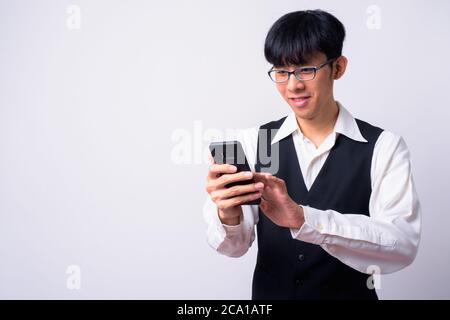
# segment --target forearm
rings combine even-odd
[[[372,191],[369,204],[369,216],[356,212],[351,214],[329,210],[319,210],[308,207],[304,208],[305,223],[299,230],[291,229],[296,239],[320,245],[331,255],[359,271],[369,273],[372,266],[378,267],[381,273],[390,273],[404,268],[414,260],[419,247],[421,226],[421,213],[419,200],[415,189],[408,149],[403,139],[389,132],[384,131],[377,142],[374,152],[371,171]]]
[[[360,214],[344,214],[331,210],[319,210],[306,207],[305,211],[305,223],[299,230],[291,229],[292,236],[296,239],[320,245],[327,252],[360,272],[369,273],[372,265],[378,267],[381,273],[390,273],[402,269],[411,263],[416,255],[420,238],[420,220],[418,207],[411,213],[393,220],[381,220]],[[405,218],[410,219],[407,223]]]
[[[216,205],[208,197],[204,209],[204,218],[208,225],[207,234],[207,240],[209,245],[215,250],[221,254],[232,257],[239,257],[245,254],[251,246],[255,238],[254,224],[255,224],[253,208],[245,208],[240,217],[237,217],[237,221],[231,221],[232,224],[225,223],[220,220],[219,211]]]

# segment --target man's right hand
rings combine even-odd
[[[227,188],[224,186],[230,183],[238,181],[243,181],[252,179],[253,175],[250,171],[235,173],[237,169],[235,166],[227,164],[214,164],[212,158],[210,158],[212,163],[209,169],[207,178],[206,189],[210,196],[213,202],[217,205],[219,218],[223,224],[230,225],[238,225],[240,222],[239,218],[242,213],[242,209],[240,205],[248,201],[260,198],[264,187],[262,182],[253,183],[245,185],[238,185]]]

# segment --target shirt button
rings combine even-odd
[[[319,222],[316,226],[316,227],[318,231],[322,231],[323,229],[323,225],[320,223]]]
[[[303,254],[299,254],[298,257],[299,261],[304,261],[305,257]]]
[[[302,284],[300,279],[296,279],[295,282],[297,286],[301,286],[301,284]]]

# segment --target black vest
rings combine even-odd
[[[259,221],[257,225],[258,251],[257,260],[253,278],[252,299],[378,299],[375,290],[368,289],[367,282],[369,276],[346,265],[326,252],[321,246],[293,239],[290,230],[276,225],[259,209]],[[279,168],[275,175],[285,181],[289,195],[296,203],[322,210],[331,209],[344,214],[363,214],[369,216],[369,200],[371,193],[371,182],[370,173],[374,145],[383,130],[357,119],[357,124],[367,143],[355,141],[340,133],[321,170],[309,191],[306,189],[291,134],[279,141]],[[268,123],[260,127],[255,170],[259,172],[264,170],[267,158],[260,158],[260,144],[265,143],[270,156],[272,138],[286,119],[282,119]],[[263,130],[268,130],[268,134],[261,134]]]

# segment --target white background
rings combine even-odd
[[[289,11],[321,8],[335,14],[348,29],[343,53],[350,59],[347,74],[335,84],[335,95],[356,117],[403,135],[410,149],[415,179],[423,210],[423,236],[418,258],[410,267],[381,279],[380,298],[450,298],[450,243],[449,154],[447,127],[450,116],[449,82],[450,30],[449,1],[237,1],[198,0],[186,1],[15,1],[0,0],[0,298],[77,299],[109,298],[142,299],[250,299],[256,246],[244,257],[237,259],[218,255],[206,243],[202,207],[207,195],[204,189],[207,166],[201,155],[208,145],[208,131],[257,126],[282,117],[290,110],[266,75],[269,66],[262,55],[266,33],[274,21]],[[187,162],[178,164],[174,155],[180,133],[191,140]],[[68,290],[66,270],[71,264],[81,267],[81,289]],[[81,8],[80,30],[69,29],[67,7],[72,4]],[[367,28],[369,5],[381,8],[381,29]]]

